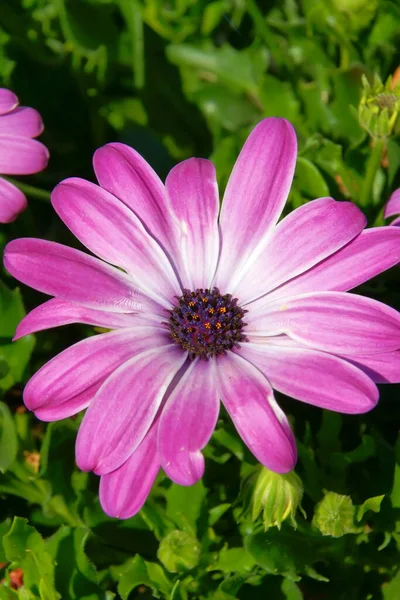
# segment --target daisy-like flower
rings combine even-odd
[[[313,405],[345,413],[361,413],[372,409],[378,401],[377,382],[399,381],[400,316],[393,308],[362,296],[344,293],[400,261],[400,229],[388,226],[365,231],[366,218],[354,204],[323,198],[307,203],[278,222],[292,182],[296,158],[296,135],[287,120],[268,118],[258,124],[244,144],[228,183],[220,212],[214,165],[208,160],[194,158],[184,161],[171,170],[164,186],[149,165],[132,149],[120,143],[107,144],[95,153],[94,166],[99,186],[75,177],[57,185],[51,197],[55,210],[72,232],[98,258],[53,242],[31,239],[12,240],[5,250],[5,266],[21,282],[55,297],[32,311],[19,325],[15,337],[76,321],[113,330],[78,342],[45,364],[29,381],[24,392],[25,405],[46,422],[64,418],[87,408],[78,434],[76,452],[78,467],[101,475],[100,500],[107,514],[125,519],[140,510],[160,467],[176,483],[189,486],[201,478],[205,463],[201,452],[214,432],[221,399],[244,442],[263,465],[281,474],[290,471],[296,463],[296,443],[287,419],[275,401],[273,389]]]
[[[36,173],[46,168],[49,156],[47,148],[41,143],[33,139],[43,131],[43,125],[40,115],[35,109],[28,107],[18,107],[18,97],[8,89],[0,88],[0,173],[4,175],[28,175]],[[25,196],[18,188],[8,181],[0,177],[0,223],[10,223],[27,207],[27,201]]]
[[[400,215],[400,188],[397,188],[391,195],[385,207],[384,212],[384,218],[386,219],[396,215]],[[400,226],[400,217],[398,217],[392,221],[391,224],[392,225]]]

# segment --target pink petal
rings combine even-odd
[[[157,451],[157,425],[155,422],[139,446],[131,455],[126,462],[113,472],[101,476],[100,487],[99,491],[102,508],[107,515],[121,519],[127,519],[136,514],[142,507],[150,491],[159,470],[160,463]]]
[[[301,343],[331,353],[350,355],[365,355],[390,352],[400,347],[400,315],[396,310],[377,301],[361,296],[339,292],[320,292],[282,300],[280,303],[265,304],[264,308],[257,311],[250,311],[246,316],[248,327],[245,335],[270,336],[284,333]]]
[[[210,287],[218,261],[219,245],[218,219],[219,207],[218,189],[214,165],[210,161],[203,159],[191,158],[180,163],[171,170],[166,180],[166,191],[171,213],[177,226],[177,253],[175,253],[183,281],[183,286],[192,289]]]
[[[400,259],[400,231],[395,228],[387,227],[378,227],[364,231],[346,246],[306,272],[296,277],[268,295],[270,301],[285,297],[297,296],[304,293],[326,291],[347,291],[359,285],[398,263]],[[250,305],[255,308],[264,302],[263,298]]]
[[[285,204],[292,182],[296,159],[297,147],[296,136],[293,128],[287,120],[275,118],[267,118],[260,122],[253,130],[247,140],[235,164],[226,189],[222,206],[220,220],[222,240],[222,247],[219,265],[215,283],[221,290],[230,290],[264,248],[268,234],[277,221]]]
[[[353,356],[350,362],[363,370],[376,383],[400,383],[400,350],[388,353],[368,356]],[[348,360],[348,357],[343,357]]]
[[[43,366],[29,381],[24,390],[24,401],[28,409],[34,411],[45,409],[52,416],[61,409],[67,417],[86,407],[103,381],[108,377],[122,364],[132,358],[135,354],[148,349],[154,343],[165,343],[165,340],[156,328],[146,327],[137,327],[127,330],[121,330],[94,336],[83,340],[66,349]],[[75,407],[77,397],[79,401],[79,408]],[[90,394],[86,394],[88,390],[92,390]],[[58,416],[55,418],[66,418]]]
[[[400,188],[394,191],[390,197],[385,207],[384,212],[384,218],[386,218],[400,214]]]
[[[292,346],[275,345],[269,341],[262,344],[246,343],[236,352],[260,369],[271,384],[273,388],[291,397],[316,406],[337,412],[353,414],[363,413],[372,409],[378,401],[379,393],[375,385],[368,376],[345,360],[317,350],[301,347],[292,342]]]
[[[7,269],[15,278],[29,286],[46,294],[56,296],[62,299],[80,303],[88,307],[116,312],[138,311],[143,309],[143,300],[127,275],[95,258],[75,249],[53,242],[31,238],[23,238],[10,242],[6,247],[4,257],[4,264]]]
[[[399,226],[400,224],[400,217],[399,217],[395,219],[391,222],[391,224],[389,225],[394,226]]]
[[[46,147],[40,142],[22,136],[14,135],[0,134],[0,173],[7,175],[27,175],[36,173],[43,170],[46,166],[49,158],[49,153]]]
[[[73,397],[71,397],[59,404],[50,404],[42,406],[35,410],[34,413],[37,419],[46,422],[52,422],[68,418],[80,412],[86,408],[93,399],[95,395],[106,379],[106,377],[100,377],[95,383]]]
[[[131,274],[135,285],[156,301],[169,308],[175,295],[180,295],[180,288],[170,263],[157,242],[146,232],[138,218],[114,196],[97,185],[78,178],[70,178],[59,184],[52,193],[52,204],[60,217],[79,240],[96,255],[110,263],[122,267]]]
[[[233,421],[238,432],[257,460],[270,469],[279,473],[285,473],[293,469],[297,459],[296,445],[294,437],[286,418],[274,399],[273,391],[267,379],[251,364],[237,355],[230,353],[220,356],[216,362],[218,377],[217,387],[223,402]]]
[[[366,218],[354,204],[349,202],[337,202],[330,198],[322,198],[306,204],[292,212],[279,223],[272,232],[265,249],[239,284],[237,293],[242,304],[259,297],[312,267],[341,248],[359,234],[366,224]]]
[[[67,301],[54,298],[40,305],[27,314],[18,325],[15,334],[14,341],[26,335],[51,328],[74,323],[81,323],[109,329],[114,329],[132,327],[138,324],[138,315],[134,313],[114,313],[83,307],[78,304],[71,303]],[[149,326],[152,322],[149,317]],[[157,319],[153,322],[157,323]]]
[[[174,227],[166,210],[165,191],[163,184],[155,172],[140,154],[125,144],[117,143],[111,143],[100,148],[95,152],[93,160],[95,173],[100,185],[120,199],[136,214],[153,237],[169,252],[174,246]]]
[[[14,93],[9,90],[5,88],[0,88],[0,115],[7,113],[12,110],[17,106],[19,102],[17,97]]]
[[[0,223],[9,223],[15,220],[20,213],[27,207],[27,201],[25,195],[14,185],[2,178],[0,178]]]
[[[139,354],[116,370],[100,389],[85,415],[77,437],[76,455],[78,466],[85,471],[92,470],[101,475],[113,471],[124,463],[141,442],[152,424],[167,388],[173,378],[186,359],[186,354],[174,345],[162,345],[156,338],[154,344],[155,349]]]
[[[161,413],[158,435],[158,441],[161,464],[165,472],[173,481],[182,485],[191,485],[195,483],[202,477],[204,470],[204,460],[201,450],[208,442],[216,425],[219,409],[219,400],[215,383],[215,369],[213,360],[207,360],[195,359],[191,364],[173,391]]]
[[[0,116],[0,134],[9,134],[31,138],[36,137],[42,133],[43,129],[43,123],[40,114],[35,109],[28,107],[18,107],[7,114]]]

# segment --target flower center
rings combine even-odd
[[[177,304],[170,312],[170,317],[168,323],[172,339],[185,350],[189,353],[191,359],[196,357],[207,358],[222,354],[234,347],[239,347],[239,343],[246,340],[243,330],[246,324],[243,320],[243,316],[247,311],[238,306],[238,300],[230,294],[221,295],[217,288],[209,289],[200,288],[193,291],[185,289],[181,297],[177,297]]]

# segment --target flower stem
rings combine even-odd
[[[376,174],[380,166],[383,152],[385,145],[385,139],[375,139],[373,148],[368,159],[364,180],[361,190],[360,197],[360,205],[364,208],[372,205],[373,183],[374,184]]]
[[[35,197],[42,200],[49,201],[50,199],[50,192],[47,191],[28,184],[23,183],[10,177],[5,177],[8,181],[17,187],[25,194],[29,196]]]

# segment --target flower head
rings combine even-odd
[[[258,464],[242,482],[239,499],[243,504],[242,515],[248,515],[255,522],[261,513],[264,529],[277,526],[279,530],[282,522],[289,518],[293,527],[297,528],[296,513],[301,506],[301,502],[304,490],[302,481],[294,471],[284,474],[275,473]]]
[[[358,115],[360,124],[369,134],[373,138],[387,138],[394,134],[398,134],[399,128],[400,98],[400,88],[398,84],[393,85],[393,80],[391,75],[384,84],[380,79],[376,73],[371,86],[364,74],[362,77],[363,88],[358,109]]]
[[[74,177],[61,182],[51,195],[54,209],[74,234],[97,258],[57,243],[33,239],[13,240],[5,250],[5,266],[18,280],[54,297],[34,310],[19,324],[15,337],[77,321],[113,330],[82,340],[47,363],[29,380],[24,393],[25,404],[38,418],[49,421],[65,418],[87,408],[78,434],[76,452],[79,467],[101,475],[100,498],[105,512],[125,519],[141,508],[161,466],[172,480],[185,486],[197,482],[204,472],[204,460],[201,451],[213,434],[221,398],[239,433],[258,461],[274,472],[289,473],[296,461],[296,444],[287,419],[274,399],[273,388],[301,401],[344,413],[361,413],[372,409],[378,400],[377,382],[399,380],[400,316],[394,309],[362,296],[344,293],[400,261],[400,229],[389,227],[363,231],[367,220],[355,205],[323,197],[302,206],[278,222],[292,182],[296,158],[296,135],[287,120],[268,118],[258,124],[244,144],[228,183],[220,212],[214,165],[206,159],[187,159],[171,170],[164,186],[142,156],[119,142],[106,145],[95,153],[94,166],[99,186]]]
[[[37,137],[43,131],[43,124],[38,112],[32,108],[18,106],[18,99],[12,91],[0,87],[0,173],[4,175],[27,175],[37,173],[46,167],[49,155],[46,146],[31,138]],[[10,223],[26,208],[27,201],[23,193],[15,185],[0,177],[0,223]]]
[[[391,195],[389,199],[386,204],[384,211],[384,218],[386,219],[393,216],[400,214],[400,188],[397,188]],[[398,217],[392,221],[391,225],[400,226],[400,217]]]

